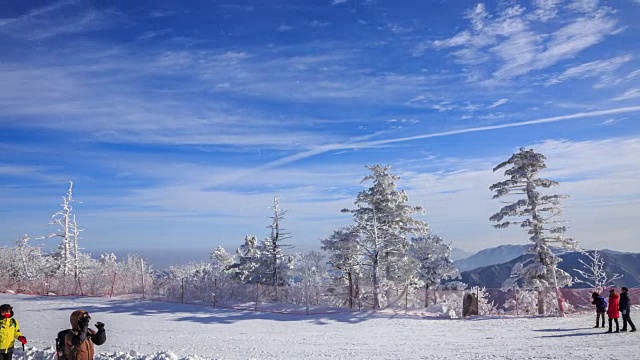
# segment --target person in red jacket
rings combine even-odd
[[[615,320],[616,328],[616,333],[619,333],[619,320],[620,315],[619,308],[619,296],[614,289],[610,289],[609,293],[608,314],[609,328],[607,333],[612,333],[612,324]]]

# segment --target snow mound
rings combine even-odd
[[[446,304],[435,304],[437,305],[432,305],[426,308],[425,311],[431,313],[437,314],[437,317],[454,319],[458,317],[454,309],[450,309]]]
[[[132,350],[128,353],[119,352],[111,353],[102,353],[94,355],[94,360],[205,360],[207,359],[196,355],[188,355],[184,357],[179,357],[170,351],[162,351],[151,354],[140,354],[134,350]],[[52,347],[47,349],[41,350],[34,348],[26,348],[26,360],[56,360],[56,355],[55,351]],[[23,358],[23,353],[18,349],[14,355],[14,358]]]

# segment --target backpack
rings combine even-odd
[[[65,339],[67,334],[72,333],[72,329],[66,329],[61,331],[57,334],[56,343],[56,359],[59,360],[72,360],[65,356],[65,345],[66,341]],[[73,354],[73,349],[72,352]]]
[[[601,296],[597,299],[599,299],[599,307],[603,308],[607,308],[608,306],[607,300],[603,297]]]

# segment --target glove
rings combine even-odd
[[[103,330],[105,325],[105,324],[101,322],[97,322],[95,325],[98,330]]]
[[[19,341],[23,344],[21,345],[25,345],[27,342],[27,341],[26,337],[22,336],[20,336],[18,337],[18,341]]]
[[[86,316],[78,320],[78,323],[79,327],[84,328],[82,327],[87,327],[90,321],[90,317]]]

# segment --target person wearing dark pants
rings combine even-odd
[[[605,299],[597,292],[592,292],[592,304],[596,305],[596,324],[594,328],[600,328],[600,318],[602,323],[601,327],[604,328],[605,326],[605,314],[607,311],[607,303]]]
[[[622,316],[623,321],[623,325],[621,331],[626,333],[627,329],[627,324],[631,327],[630,332],[635,332],[636,328],[631,319],[630,316],[631,305],[629,296],[628,295],[628,287],[622,287],[621,290],[619,305],[619,309]]]
[[[28,340],[21,334],[18,321],[13,317],[14,313],[12,307],[8,304],[0,305],[0,360],[11,360],[13,355],[14,343],[17,338],[24,346]]]
[[[607,333],[612,333],[612,324],[615,320],[616,328],[616,333],[619,333],[619,320],[620,315],[619,308],[619,295],[615,291],[615,289],[610,289],[608,308],[608,316],[609,328]]]

